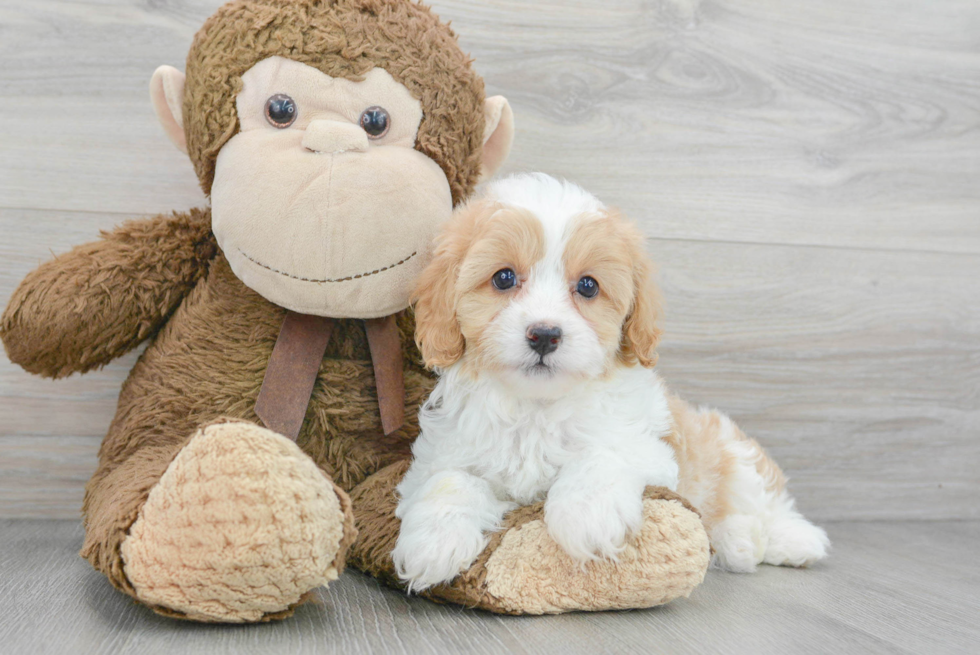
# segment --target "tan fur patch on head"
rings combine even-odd
[[[600,341],[612,354],[619,349],[623,324],[633,304],[634,291],[633,268],[633,254],[629,242],[621,233],[620,219],[615,213],[604,212],[597,215],[583,215],[573,221],[563,255],[563,261],[567,279],[572,290],[583,276],[590,276],[598,282],[599,292],[594,298],[586,298],[577,293],[571,295],[578,310],[586,319],[598,335]]]
[[[545,235],[540,221],[529,212],[516,208],[498,208],[482,225],[461,267],[456,287],[457,297],[457,319],[466,344],[466,357],[478,368],[492,367],[493,363],[484,336],[487,328],[499,312],[506,307],[515,295],[521,293],[520,282],[527,278],[532,268],[545,254]],[[508,290],[497,290],[492,283],[493,274],[503,269],[513,269],[519,281],[518,285]]]
[[[604,210],[600,213],[582,215],[573,222],[563,255],[563,260],[568,281],[572,288],[582,276],[591,276],[599,283],[599,293],[593,298],[585,298],[576,293],[573,297],[578,309],[595,330],[600,340],[625,363],[652,367],[657,359],[654,352],[660,336],[657,321],[659,306],[659,292],[653,280],[652,265],[645,251],[643,234],[615,210]]]
[[[188,150],[205,194],[210,194],[217,153],[239,129],[234,99],[242,87],[241,75],[261,60],[279,55],[314,67],[333,77],[357,80],[374,67],[383,67],[422,104],[424,115],[414,147],[437,163],[447,176],[455,204],[470,194],[479,176],[484,128],[484,88],[482,79],[472,70],[470,58],[459,49],[454,32],[424,5],[408,0],[326,0],[310,2],[284,2],[280,0],[241,0],[226,4],[210,17],[195,37],[187,59],[183,115]]]
[[[481,200],[460,207],[437,240],[434,259],[423,273],[413,299],[415,303],[417,342],[427,366],[446,367],[459,360],[468,348],[474,349],[473,356],[478,358],[483,331],[493,318],[519,290],[499,291],[492,286],[491,277],[502,268],[512,268],[519,277],[526,277],[533,265],[544,256],[545,237],[539,220],[524,210],[501,206],[491,200]]]

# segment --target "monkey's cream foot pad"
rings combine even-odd
[[[583,566],[565,553],[550,536],[544,521],[543,503],[517,509],[505,518],[504,529],[494,535],[485,551],[473,566],[450,585],[434,589],[432,595],[470,603],[498,612],[520,614],[545,614],[581,610],[588,611],[653,607],[690,594],[702,581],[708,566],[710,554],[707,536],[696,512],[679,496],[663,488],[649,487],[645,494],[643,527],[628,542],[616,561],[594,561]],[[465,598],[456,598],[461,591]]]
[[[541,614],[580,610],[603,610],[653,607],[690,594],[693,589],[702,582],[708,566],[710,554],[707,536],[696,513],[678,496],[664,489],[650,487],[645,494],[643,527],[628,542],[616,562],[601,560],[582,565],[562,551],[550,536],[543,520],[543,507],[526,516],[516,517],[517,525],[503,532],[486,562],[485,588],[505,612]]]
[[[298,604],[305,593],[337,578],[353,530],[348,499],[339,495],[330,479],[289,439],[251,423],[231,422],[208,425],[197,432],[173,461],[147,499],[121,548],[125,573],[141,600],[160,612],[202,621],[239,622],[275,618]]]

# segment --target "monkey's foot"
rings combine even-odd
[[[702,582],[711,557],[708,538],[699,516],[683,498],[664,488],[648,487],[645,493],[643,528],[629,539],[617,562],[599,560],[583,565],[566,554],[551,538],[544,522],[543,502],[517,509],[506,516],[501,530],[491,536],[490,543],[470,568],[448,584],[436,586],[421,594],[437,601],[447,601],[507,614],[545,614],[580,610],[593,611],[653,607],[687,595]],[[404,586],[396,577],[390,554],[397,538],[399,522],[393,513],[398,500],[393,491],[409,464],[403,461],[374,474],[352,492],[360,534],[349,559],[351,564],[398,586]]]
[[[121,547],[125,574],[135,589],[137,598],[162,614],[206,622],[252,622],[287,617],[309,591],[337,578],[343,568],[347,549],[356,535],[349,498],[290,439],[248,422],[222,422],[202,427],[179,453],[153,489]]]

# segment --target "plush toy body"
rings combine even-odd
[[[405,472],[410,443],[417,433],[417,409],[434,385],[415,346],[408,294],[431,255],[429,243],[436,228],[507,155],[513,127],[506,100],[483,97],[483,86],[447,28],[425,8],[406,0],[245,0],[224,6],[198,33],[188,59],[186,76],[162,67],[151,84],[154,105],[170,138],[190,155],[212,208],[130,222],[39,267],[15,291],[0,322],[0,335],[11,359],[33,373],[54,377],[91,370],[150,340],[120,394],[118,410],[100,450],[98,468],[87,488],[83,511],[86,533],[82,554],[118,588],[163,614],[202,621],[248,622],[286,617],[309,591],[337,577],[347,562],[396,585],[390,554],[398,534],[395,488]],[[652,606],[686,594],[702,580],[708,559],[707,539],[697,514],[677,495],[653,487],[646,492],[644,525],[617,564],[602,561],[584,571],[560,551],[542,528],[540,505],[515,510],[470,569],[426,596],[499,612],[528,613]],[[277,356],[287,316],[330,317],[303,402],[295,441],[269,429],[255,408],[274,365],[287,374],[302,365]],[[398,412],[386,412],[378,354],[365,329],[365,319],[385,321],[400,342]]]

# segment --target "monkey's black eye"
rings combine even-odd
[[[595,279],[589,276],[583,276],[578,282],[576,291],[586,298],[592,298],[599,292],[599,285]]]
[[[492,276],[492,283],[495,288],[503,291],[511,288],[515,286],[517,282],[517,277],[515,273],[512,269],[506,268],[498,271]]]
[[[284,94],[277,94],[272,96],[267,100],[265,108],[265,114],[268,121],[273,126],[281,129],[289,126],[296,120],[297,114],[297,108],[295,103],[292,98]]]
[[[383,108],[379,106],[372,106],[367,109],[361,114],[359,122],[362,127],[371,139],[378,139],[384,136],[389,130],[391,121],[388,112]]]

